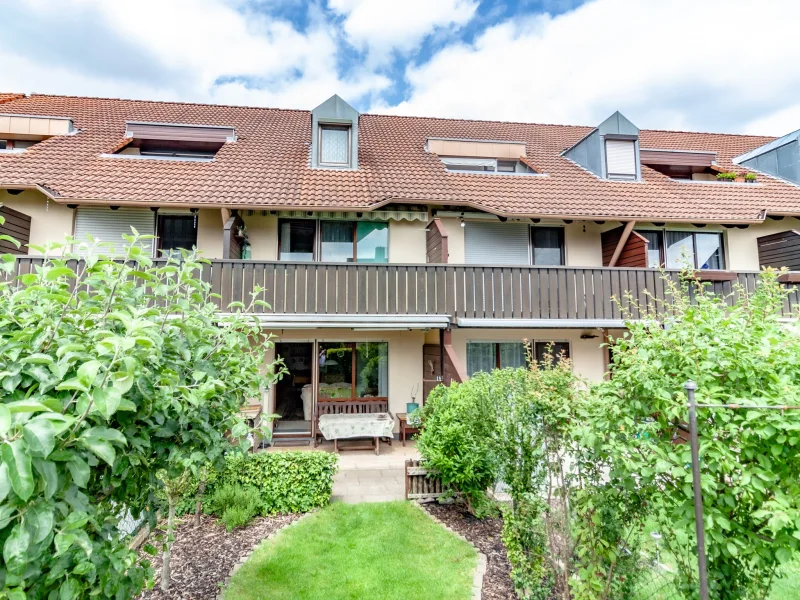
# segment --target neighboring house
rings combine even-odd
[[[247,299],[254,282],[266,287],[272,311],[258,313],[263,326],[277,336],[277,348],[292,373],[270,390],[267,410],[284,415],[275,435],[309,437],[317,405],[346,399],[387,400],[391,412],[402,412],[412,397],[419,401],[440,381],[462,380],[478,370],[525,364],[522,338],[530,340],[539,359],[550,342],[572,358],[575,371],[590,379],[602,378],[608,361],[602,340],[621,333],[625,316],[611,299],[629,292],[646,303],[645,291],[665,298],[656,268],[676,269],[686,260],[721,292],[737,281],[752,286],[761,265],[800,267],[800,177],[797,133],[782,138],[640,130],[617,112],[596,128],[360,114],[335,95],[312,111],[284,110],[72,97],[0,95],[0,212],[7,220],[0,230],[33,245],[86,234],[119,243],[129,227],[158,236],[151,246],[154,257],[177,248],[195,246],[213,261],[205,275],[224,302]],[[717,172],[755,173],[755,182],[717,181]],[[30,268],[30,257],[19,259],[19,269]]]

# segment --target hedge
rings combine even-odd
[[[264,515],[305,512],[328,505],[332,491],[333,478],[338,469],[338,456],[327,452],[294,452],[260,452],[252,454],[237,454],[227,457],[224,468],[219,472],[211,471],[207,477],[207,485],[204,496],[204,509],[209,510],[208,500],[215,490],[227,484],[254,487],[259,491],[262,501],[260,513]],[[183,514],[194,511],[198,483],[196,479],[191,489],[178,503],[177,512]]]

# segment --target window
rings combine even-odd
[[[315,257],[315,243],[316,221],[312,220],[284,220],[280,222],[279,231],[279,260],[296,261],[313,261]]]
[[[320,342],[319,347],[319,398],[327,399],[388,398],[388,342]]]
[[[533,261],[533,265],[550,266],[558,266],[564,264],[564,232],[563,228],[553,227],[532,227],[531,232]]]
[[[190,250],[197,245],[197,236],[196,217],[193,215],[158,215],[158,236],[159,250],[165,255],[173,251],[180,249]]]
[[[319,127],[319,163],[325,165],[349,166],[350,162],[350,126],[334,125],[329,125],[321,124]]]
[[[444,164],[447,170],[455,172],[475,172],[509,174],[533,174],[536,172],[523,162],[516,160],[507,160],[492,158],[481,158],[465,157],[443,156],[439,158]]]
[[[509,223],[470,221],[465,223],[465,259],[468,264],[533,265],[547,266],[564,264],[564,230],[559,227],[532,227],[526,224],[513,222]]]
[[[8,149],[8,142],[5,140],[0,140],[0,150],[4,150]]]
[[[631,140],[620,140],[610,139],[605,141],[606,147],[606,166],[607,176],[609,179],[630,180],[635,180],[637,171],[636,168],[636,162],[635,143]]]
[[[558,342],[538,341],[534,343],[534,353],[536,362],[542,365],[545,361],[545,357],[549,354],[552,355],[554,363],[558,363],[562,358],[569,359],[570,357],[570,348],[568,342]]]
[[[388,222],[356,221],[318,221],[313,219],[293,220],[279,220],[279,260],[304,261],[382,263],[388,262]]]
[[[721,270],[725,269],[724,257],[721,232],[663,231],[636,231],[648,240],[648,268],[657,268],[664,266],[669,269],[679,269],[685,266],[696,269]]]
[[[495,369],[524,367],[527,363],[526,352],[524,344],[520,342],[468,342],[467,347],[467,372],[470,377],[479,372],[489,372]]]

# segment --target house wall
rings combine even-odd
[[[467,364],[466,346],[469,341],[484,341],[499,342],[528,340],[529,342],[540,341],[566,341],[570,343],[573,368],[576,374],[589,381],[598,381],[602,379],[605,371],[604,358],[604,351],[601,347],[602,341],[601,333],[594,329],[471,329],[456,328],[452,330],[452,345],[463,366]],[[599,336],[593,339],[583,340],[579,337],[585,333],[589,333]]]
[[[565,226],[565,243],[566,265],[577,267],[602,267],[602,254],[601,233],[604,227],[593,222],[579,221]]]
[[[386,331],[360,332],[347,329],[305,329],[272,331],[275,342],[308,341],[345,341],[349,342],[370,341],[388,341],[389,362],[388,369],[389,409],[391,413],[405,412],[407,402],[411,402],[411,394],[415,391],[418,402],[422,395],[423,355],[424,334],[423,330],[403,331]],[[275,391],[273,386],[266,400],[265,410],[271,411]],[[274,359],[274,347],[268,353],[266,360],[269,364]]]
[[[425,228],[433,225],[419,221],[401,221],[389,220],[389,259],[390,263],[413,264],[423,264],[427,262],[426,249],[427,240]]]
[[[7,190],[0,190],[0,204],[21,212],[31,217],[30,244],[37,245],[43,245],[49,242],[63,242],[66,236],[72,236],[73,230],[74,210],[53,201],[48,202],[47,197],[37,190],[25,190],[17,195],[10,195]],[[37,255],[42,254],[29,248],[28,254]]]
[[[223,245],[223,239],[222,230],[223,226],[221,212],[219,209],[202,209],[198,211],[197,236],[197,248],[201,252],[203,257],[209,259],[217,259],[222,257]]]
[[[278,218],[274,215],[263,215],[258,212],[252,215],[248,215],[246,211],[243,211],[242,217],[247,228],[248,240],[251,246],[252,259],[273,261],[278,259]]]
[[[768,219],[762,224],[752,225],[745,229],[726,229],[726,245],[728,257],[728,268],[732,270],[759,271],[760,270],[756,238],[793,229],[800,230],[800,220],[793,218],[786,218],[779,221]]]

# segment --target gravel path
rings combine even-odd
[[[176,539],[172,548],[172,582],[169,592],[165,594],[160,591],[161,552],[152,557],[141,550],[140,557],[150,560],[157,574],[154,589],[145,591],[138,597],[142,600],[213,600],[217,595],[221,584],[229,575],[236,562],[269,534],[298,519],[301,515],[284,515],[256,518],[247,527],[236,529],[229,533],[214,517],[203,515],[200,527],[194,528],[192,515],[186,515],[179,524]],[[152,535],[148,542],[156,545]]]
[[[477,519],[456,505],[440,505],[433,503],[424,505],[425,509],[454,530],[465,537],[487,556],[487,569],[483,579],[482,596],[483,600],[515,600],[516,598],[510,576],[510,566],[501,537],[503,523],[501,518]]]

